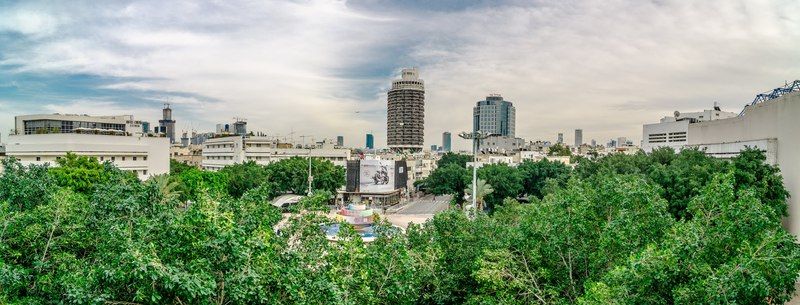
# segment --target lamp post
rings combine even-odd
[[[477,152],[478,142],[490,136],[491,135],[482,131],[475,131],[470,133],[466,132],[461,132],[458,136],[464,139],[471,139],[473,142],[473,166],[472,189],[472,203],[471,208],[475,209],[476,205],[477,185]]]

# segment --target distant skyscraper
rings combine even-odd
[[[557,143],[559,144],[563,144],[564,142],[563,137],[563,133],[558,133],[557,139]]]
[[[442,136],[442,150],[445,152],[450,152],[452,148],[451,145],[451,133],[449,132],[444,132]]]
[[[369,149],[374,149],[374,138],[372,134],[366,134],[366,148]]]
[[[181,141],[181,145],[182,147],[186,147],[188,146],[190,142],[190,137],[189,139],[188,134],[185,130],[182,134]]]
[[[148,122],[143,121],[142,124],[142,129],[143,133],[147,134],[151,131],[150,128],[150,123]]]
[[[343,147],[344,145],[344,137],[342,136],[337,136],[337,146],[339,147]]]
[[[627,143],[628,141],[626,137],[618,137],[617,142],[616,142],[618,147],[622,147],[627,146]]]
[[[421,151],[423,146],[424,134],[424,81],[420,78],[416,68],[402,69],[401,78],[393,81],[391,89],[388,91],[387,124],[387,143],[391,150],[398,151]]]
[[[575,145],[573,145],[577,148],[580,147],[583,143],[582,133],[582,129],[575,129]]]
[[[439,147],[437,145],[433,144],[432,146],[431,144],[431,151],[434,152],[438,151]]]
[[[170,143],[175,143],[175,125],[176,121],[172,119],[172,110],[169,104],[165,104],[165,108],[162,111],[163,119],[159,121],[160,131],[166,135],[170,139]]]
[[[596,141],[597,140],[593,139],[591,141],[591,147],[595,147],[597,146]]]
[[[248,134],[247,133],[247,122],[242,119],[237,119],[233,124],[233,130],[236,135],[240,135],[240,136]]]
[[[502,96],[498,94],[494,94],[487,96],[486,100],[477,102],[473,110],[473,131],[480,131],[494,135],[513,137],[515,136],[515,109],[512,103],[504,100]]]

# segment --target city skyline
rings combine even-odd
[[[374,134],[377,148],[386,148],[386,91],[402,67],[417,67],[426,82],[424,147],[441,142],[442,131],[470,131],[473,102],[494,92],[514,101],[517,109],[517,137],[555,141],[554,135],[583,127],[585,138],[615,139],[623,135],[637,144],[641,138],[641,125],[671,114],[674,110],[695,111],[710,107],[717,100],[725,111],[738,112],[759,92],[798,78],[800,67],[795,55],[800,46],[800,17],[791,13],[800,9],[800,2],[749,3],[745,5],[723,2],[596,3],[577,1],[528,4],[509,1],[473,2],[442,1],[427,7],[416,2],[369,1],[238,4],[163,3],[146,1],[84,5],[29,1],[0,3],[0,129],[4,140],[16,115],[57,112],[102,115],[131,114],[156,126],[164,103],[173,104],[176,134],[184,130],[213,131],[215,124],[245,114],[250,130],[283,136],[293,131],[328,138],[344,135],[346,146],[361,147],[365,132]],[[469,143],[457,138],[453,150],[469,149]]]

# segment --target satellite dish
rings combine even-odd
[[[675,111],[674,114],[674,115],[676,118],[680,116],[680,112],[679,111]]]

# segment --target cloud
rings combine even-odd
[[[345,136],[347,145],[363,146],[364,133],[373,132],[380,147],[385,145],[385,92],[401,67],[417,66],[426,82],[426,144],[440,144],[442,131],[460,132],[471,128],[471,106],[490,93],[499,93],[516,104],[518,136],[553,140],[559,131],[571,136],[571,129],[584,128],[584,139],[605,140],[622,136],[637,139],[643,123],[653,122],[675,110],[688,111],[704,108],[716,101],[734,112],[758,93],[800,76],[800,38],[800,3],[795,1],[701,2],[667,1],[436,1],[310,1],[224,2],[160,1],[50,3],[37,1],[6,5],[0,12],[0,43],[0,59],[0,79],[14,79],[16,74],[33,73],[50,75],[73,74],[97,75],[121,81],[85,85],[86,96],[73,102],[47,101],[48,92],[41,92],[41,112],[87,103],[95,110],[141,112],[144,117],[157,117],[159,103],[172,102],[179,128],[212,129],[215,122],[228,122],[234,117],[247,117],[249,128],[277,135],[293,132],[325,137]],[[124,101],[105,96],[111,91],[119,91]],[[454,146],[468,149],[469,144],[457,139]]]

